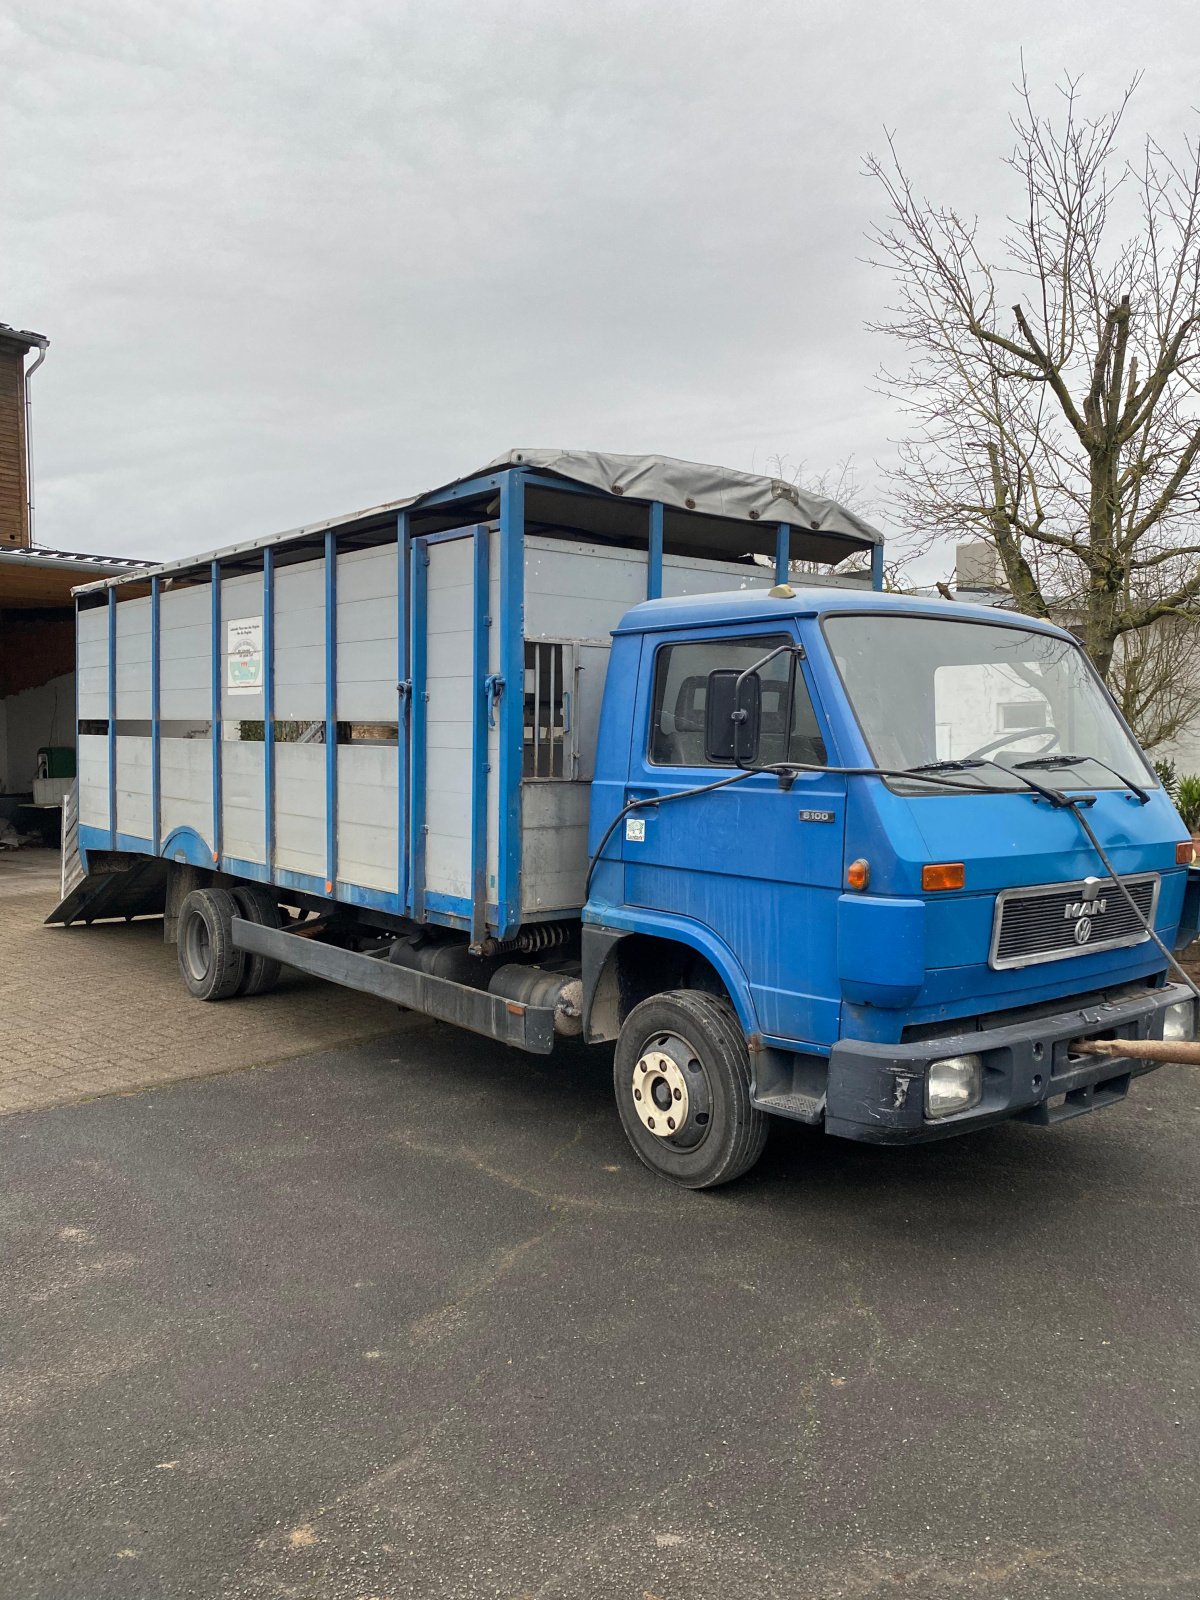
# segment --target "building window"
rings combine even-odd
[[[1048,727],[1048,704],[1042,699],[1030,701],[1003,702],[998,705],[998,722],[997,726],[999,731],[1034,730]]]

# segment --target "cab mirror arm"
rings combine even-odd
[[[705,749],[708,760],[722,764],[730,763],[745,771],[757,770],[761,734],[762,668],[781,655],[787,654],[791,657],[787,703],[791,705],[797,661],[803,658],[803,648],[794,642],[778,646],[738,674],[730,669],[717,669],[709,674],[705,706]],[[791,788],[796,775],[783,768],[772,766],[783,788]]]

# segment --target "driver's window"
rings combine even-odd
[[[715,765],[705,750],[705,713],[709,672],[720,669],[744,672],[776,647],[789,641],[776,636],[763,636],[747,640],[713,639],[660,646],[656,660],[649,758],[654,765],[699,767]],[[793,665],[790,655],[782,654],[761,668],[761,733],[758,765],[792,762],[822,765],[826,759],[825,747],[803,676]],[[789,683],[793,687],[790,707],[788,701]]]
[[[989,748],[1017,754],[1045,748],[1046,730],[1054,724],[1048,700],[1033,685],[1007,667],[981,662],[938,666],[934,672],[934,704],[937,760],[960,759]]]

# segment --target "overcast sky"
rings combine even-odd
[[[163,558],[268,533],[435,485],[516,446],[561,446],[682,456],[768,472],[776,456],[816,474],[852,457],[876,521],[894,533],[876,474],[903,422],[871,388],[885,345],[863,325],[884,312],[890,284],[860,260],[882,200],[860,169],[890,127],[917,182],[931,197],[999,220],[1013,195],[1002,164],[1021,49],[1037,95],[1049,107],[1064,67],[1083,74],[1086,108],[1108,109],[1135,67],[1146,68],[1125,143],[1149,126],[1169,145],[1194,126],[1200,80],[1200,22],[1194,3],[933,3],[548,3],[259,0],[0,0],[0,320],[46,333],[52,348],[33,382],[38,542],[52,547]]]

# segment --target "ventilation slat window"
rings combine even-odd
[[[571,775],[568,769],[569,691],[564,670],[564,646],[560,643],[544,641],[526,641],[525,652],[524,742],[523,776],[527,779],[560,779]]]

